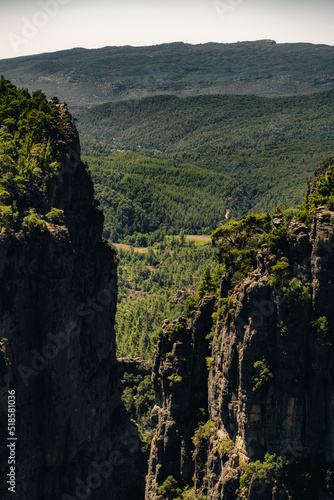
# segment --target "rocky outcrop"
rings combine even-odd
[[[147,498],[154,499],[154,484],[161,485],[168,475],[173,475],[181,487],[187,482],[191,485],[190,475],[195,471],[195,491],[204,498],[233,500],[237,499],[306,498],[305,491],[315,499],[328,499],[333,495],[334,440],[333,436],[334,364],[333,344],[334,338],[334,212],[322,207],[315,210],[311,230],[299,221],[292,221],[281,249],[274,253],[264,244],[257,256],[257,269],[238,285],[231,288],[228,275],[223,276],[217,306],[218,314],[211,352],[210,370],[207,379],[208,401],[199,403],[208,410],[210,420],[205,439],[195,439],[196,448],[191,462],[189,450],[188,475],[182,475],[182,438],[187,435],[189,444],[194,428],[194,413],[189,402],[196,394],[194,387],[197,374],[193,354],[195,323],[188,344],[181,340],[182,362],[166,360],[166,353],[177,351],[179,343],[162,341],[158,344],[155,371],[157,406],[153,413],[157,421],[157,433],[152,445],[150,467],[147,485]],[[170,374],[182,372],[183,383],[178,393],[167,381]],[[203,302],[197,314],[197,322],[206,309]],[[256,462],[260,474],[246,466]],[[211,321],[206,318],[201,328],[208,330]],[[283,223],[279,216],[273,221],[276,228]],[[175,409],[171,403],[174,397],[178,403]]]
[[[215,297],[206,297],[199,305],[198,310],[195,314],[190,328],[186,328],[186,320],[182,317],[170,324],[167,319],[163,326],[162,338],[158,342],[153,369],[152,379],[155,387],[156,404],[152,412],[152,420],[156,428],[156,434],[153,440],[146,486],[146,498],[156,498],[156,485],[161,485],[168,476],[172,476],[182,485],[188,484],[191,480],[194,473],[194,465],[192,459],[194,448],[192,437],[196,426],[203,415],[207,414],[207,370],[206,359],[209,355],[209,341],[207,337],[210,333],[212,325],[212,314],[215,301]]]
[[[140,375],[143,377],[151,374],[151,367],[147,364],[145,360],[141,358],[118,358],[118,371],[121,378],[123,377],[124,373],[134,374],[135,376]]]
[[[103,214],[97,209],[93,194],[93,185],[85,166],[81,161],[79,141],[74,127],[69,127],[58,147],[61,160],[59,174],[48,186],[47,197],[37,202],[36,209],[44,213],[52,207],[64,210],[64,224],[48,224],[47,230],[22,233],[14,238],[1,234],[0,239],[0,299],[1,377],[0,411],[3,440],[0,449],[1,467],[0,476],[0,497],[22,500],[111,499],[143,498],[143,470],[137,428],[127,418],[120,400],[120,384],[117,374],[114,325],[117,295],[117,256],[109,244],[102,240]],[[8,390],[15,391],[16,410],[15,449],[15,493],[8,490],[6,466],[9,452],[5,440],[9,436],[7,429]],[[66,107],[60,105],[61,113],[67,113]]]
[[[208,498],[238,498],[236,476],[236,467],[242,462],[263,460],[265,453],[283,455],[291,461],[304,464],[304,473],[312,471],[315,498],[326,498],[325,479],[321,485],[319,478],[333,463],[333,432],[331,403],[334,392],[333,377],[334,371],[333,344],[334,320],[332,307],[333,299],[332,283],[333,277],[334,228],[330,223],[334,214],[319,208],[315,213],[310,236],[304,224],[296,222],[290,224],[286,251],[274,258],[265,246],[258,256],[258,270],[245,280],[233,296],[231,307],[223,327],[215,332],[221,346],[214,343],[213,352],[214,362],[209,379],[209,411],[211,420],[216,423],[216,432],[207,458]],[[246,498],[268,498],[268,492],[260,482],[260,488],[264,496],[259,495],[259,483],[249,488]],[[221,440],[230,440],[235,444],[229,458],[217,452]],[[272,267],[279,261],[289,263],[285,277],[273,276]],[[300,498],[296,492],[292,498]]]

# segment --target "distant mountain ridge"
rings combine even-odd
[[[20,87],[25,87],[30,90],[41,89],[50,98],[57,96],[62,101],[66,101],[71,108],[84,108],[104,102],[146,97],[158,94],[171,94],[182,96],[205,94],[247,94],[267,96],[277,96],[313,93],[334,88],[334,46],[316,45],[305,43],[292,43],[278,44],[271,40],[261,40],[254,42],[240,42],[228,44],[210,43],[193,45],[180,42],[144,47],[125,46],[96,49],[76,48],[69,50],[10,59],[0,60],[0,73]]]

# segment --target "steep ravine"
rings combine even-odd
[[[256,269],[236,286],[231,286],[229,274],[222,275],[219,297],[205,297],[194,312],[190,329],[182,328],[178,323],[164,324],[162,337],[157,346],[153,375],[156,391],[156,405],[151,416],[156,424],[156,434],[152,444],[149,471],[146,484],[146,499],[153,500],[170,497],[163,491],[173,491],[171,498],[240,500],[245,499],[331,499],[334,493],[333,475],[334,469],[334,355],[333,351],[334,329],[334,212],[325,206],[314,209],[311,228],[299,221],[292,220],[280,249],[273,251],[264,243],[256,256]],[[214,307],[218,311],[210,347],[211,312]],[[282,216],[278,214],[273,222],[276,230],[283,224]],[[205,425],[199,418],[200,408],[208,412]],[[193,489],[189,496],[181,496],[180,492],[187,485]],[[177,481],[172,484],[168,479],[171,475]]]
[[[48,223],[45,231],[31,230],[15,237],[1,233],[0,238],[0,328],[2,342],[0,362],[1,378],[0,408],[1,428],[0,463],[0,498],[5,499],[34,500],[104,499],[113,500],[143,498],[145,469],[141,453],[137,428],[127,417],[121,401],[121,391],[117,368],[114,325],[117,295],[117,256],[111,246],[102,239],[103,216],[94,199],[93,186],[85,165],[81,162],[79,141],[75,129],[70,127],[67,136],[58,144],[61,164],[57,177],[48,185],[47,198],[37,208],[43,213],[55,207],[64,211],[64,223],[58,224]],[[16,409],[15,492],[9,491],[7,462],[9,454],[7,443],[7,390],[15,391]],[[59,105],[62,114],[68,114],[66,107]]]
[[[94,197],[92,181],[80,157],[79,138],[65,105],[57,104],[59,113],[45,113],[36,125],[36,145],[18,136],[30,130],[23,118],[1,118],[4,108],[0,106],[0,132],[9,149],[17,141],[23,152],[31,148],[27,165],[20,157],[17,164],[34,182],[13,175],[13,186],[23,196],[10,206],[6,184],[0,179],[1,222],[0,243],[0,453],[0,496],[6,500],[150,500],[193,499],[232,500],[301,499],[328,500],[334,496],[334,368],[333,349],[334,327],[334,167],[323,167],[318,174],[326,179],[318,193],[314,181],[308,194],[315,192],[312,224],[291,219],[285,233],[283,215],[279,210],[272,221],[272,238],[258,247],[254,269],[243,277],[226,273],[221,277],[219,294],[203,297],[193,311],[190,323],[184,318],[164,322],[157,345],[152,377],[156,402],[151,415],[155,430],[148,467],[142,451],[137,427],[127,414],[121,400],[120,374],[131,365],[134,370],[142,369],[140,360],[123,359],[119,367],[116,358],[114,325],[117,297],[117,256],[111,245],[102,239],[103,216]],[[59,163],[56,176],[47,177],[47,169],[31,167],[48,139]],[[19,107],[39,105],[40,117],[46,106],[40,94],[32,98],[21,93]],[[8,427],[8,394],[15,395],[16,412],[14,437]],[[1,166],[9,177],[15,166],[2,151]],[[15,460],[14,486],[10,492],[8,458]],[[0,79],[0,98],[10,91],[9,85]],[[44,138],[49,126],[55,136]],[[34,125],[36,113],[31,113],[29,125]],[[327,196],[327,206],[318,205]],[[56,116],[61,125],[52,125]],[[12,215],[5,221],[4,213]]]

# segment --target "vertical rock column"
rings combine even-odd
[[[152,443],[148,474],[146,484],[146,499],[152,499],[156,498],[157,487],[161,485],[168,476],[173,476],[178,482],[181,487],[191,483],[194,471],[194,466],[192,458],[193,446],[192,439],[198,420],[198,415],[200,408],[205,414],[207,410],[207,373],[206,359],[209,355],[209,341],[206,337],[211,331],[213,310],[216,297],[207,297],[201,301],[193,318],[191,328],[186,328],[186,318],[180,318],[171,324],[166,321],[163,326],[163,334],[157,345],[152,377],[155,386],[156,404],[152,412],[152,418],[156,425],[156,433]]]

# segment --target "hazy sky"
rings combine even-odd
[[[182,41],[191,43],[218,42],[231,42],[269,38],[281,42],[307,42],[334,45],[334,31],[332,25],[334,17],[334,0],[93,0],[0,0],[0,59],[77,47],[95,48],[110,45],[150,45],[176,41]]]

